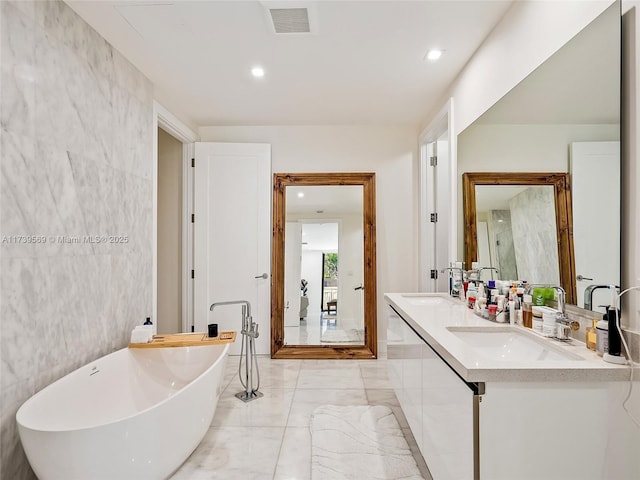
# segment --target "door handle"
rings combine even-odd
[[[576,277],[578,281],[588,280],[589,281],[593,281],[593,278],[584,277],[583,275],[577,275],[577,277]]]
[[[270,276],[266,272],[261,275],[256,276],[253,278],[258,279],[266,279]]]

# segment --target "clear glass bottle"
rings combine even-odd
[[[594,319],[591,327],[586,328],[586,347],[592,351],[596,351],[596,342],[597,336],[596,329],[596,325],[598,321],[597,319]]]

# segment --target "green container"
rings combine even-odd
[[[537,306],[542,306],[546,305],[546,301],[549,300],[553,301],[555,298],[555,293],[554,289],[549,287],[545,288],[537,287],[532,289],[532,305]]]

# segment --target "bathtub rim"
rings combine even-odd
[[[41,389],[30,397],[21,405],[16,413],[15,418],[19,430],[23,428],[33,432],[52,433],[78,432],[112,425],[116,425],[123,422],[152,410],[170,401],[188,389],[188,386],[198,381],[212,370],[228,356],[228,352],[230,347],[230,343],[225,343],[220,356],[209,367],[187,384],[173,394],[150,406],[135,412],[130,415],[124,416],[113,421],[91,424],[80,427],[63,429],[59,428],[55,429],[35,428],[24,424],[19,418],[21,413],[29,404],[36,401],[48,389],[58,382],[60,382],[95,362],[119,353],[130,347],[125,347],[103,356],[95,359],[80,367],[73,370],[67,374]],[[215,344],[213,345],[202,345],[178,347],[158,347],[161,348],[183,349],[200,348],[219,348],[222,344]],[[222,372],[221,381],[224,377],[224,372]]]

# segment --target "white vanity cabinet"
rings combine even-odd
[[[390,379],[416,441],[434,479],[469,480],[474,478],[474,402],[478,400],[472,387],[463,382],[420,336],[389,307],[388,312],[388,348],[387,353]]]
[[[388,362],[390,379],[417,443],[434,480],[628,480],[640,478],[640,461],[636,458],[626,460],[624,464],[611,460],[618,457],[611,450],[612,443],[618,442],[617,433],[608,428],[614,418],[625,418],[621,411],[621,391],[626,388],[625,382],[571,377],[591,368],[587,359],[579,369],[570,370],[515,366],[505,362],[486,368],[482,359],[474,359],[447,342],[444,314],[459,311],[446,307],[425,317],[410,316],[407,322],[395,308],[388,306]],[[625,374],[605,366],[607,373]],[[610,473],[624,471],[623,475]]]

